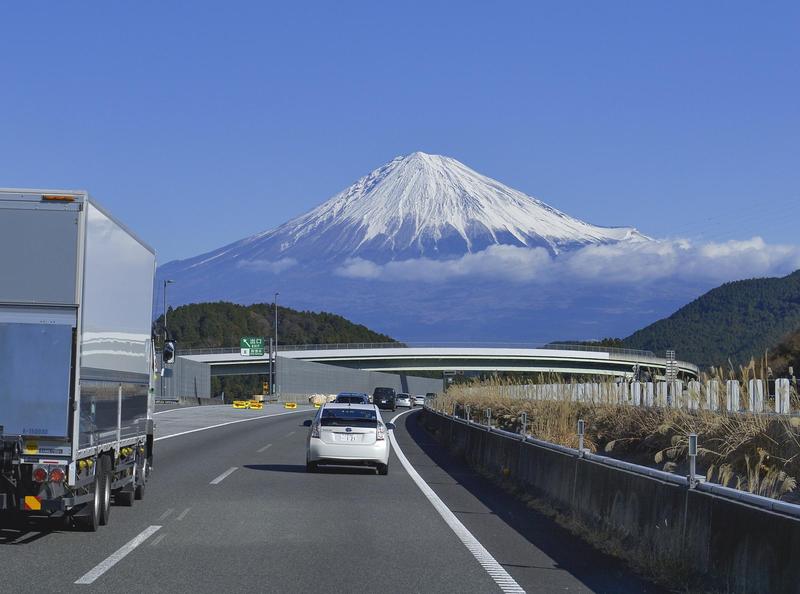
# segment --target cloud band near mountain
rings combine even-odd
[[[591,245],[553,257],[544,248],[527,248],[496,244],[483,251],[448,260],[412,259],[379,264],[360,258],[350,258],[335,271],[341,277],[385,281],[409,281],[439,283],[454,279],[473,278],[495,279],[519,283],[538,283],[547,284],[569,280],[619,284],[642,283],[671,279],[723,282],[743,278],[784,274],[800,268],[800,246],[768,244],[759,236],[748,240],[698,244],[685,240],[673,240]]]

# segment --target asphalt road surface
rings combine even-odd
[[[301,424],[314,413],[308,408],[290,412],[269,404],[262,412],[212,406],[161,411],[157,416],[156,463],[144,500],[129,508],[113,506],[109,524],[93,534],[78,532],[52,520],[0,525],[0,591],[6,592],[461,592],[659,592],[657,588],[633,575],[619,563],[599,553],[478,476],[441,449],[416,423],[414,411],[397,418],[394,440],[413,469],[409,474],[393,450],[388,477],[363,469],[326,469],[316,474],[305,473],[305,442],[308,429]],[[395,415],[384,412],[384,421]]]

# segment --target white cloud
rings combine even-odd
[[[721,282],[757,276],[784,275],[800,267],[800,246],[768,244],[759,236],[748,240],[717,243],[695,244],[687,240],[650,241],[588,246],[553,258],[544,248],[524,248],[512,246],[492,246],[483,251],[455,259],[439,261],[424,258],[378,264],[361,258],[350,259],[336,271],[340,276],[388,281],[442,282],[458,278],[497,279],[519,283],[548,283],[569,280],[606,284],[643,284],[666,279]]]
[[[242,260],[237,262],[237,268],[251,270],[261,272],[269,272],[274,274],[278,274],[296,265],[298,261],[293,258],[283,258],[276,261],[262,260]]]

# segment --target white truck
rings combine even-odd
[[[131,505],[143,495],[153,461],[153,386],[155,363],[152,333],[153,286],[156,262],[154,251],[89,197],[86,192],[0,189],[0,517],[19,513],[72,518],[76,525],[92,532],[109,521],[110,504]]]

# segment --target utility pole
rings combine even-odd
[[[274,296],[274,346],[275,350],[274,361],[272,366],[273,372],[273,384],[272,393],[274,396],[277,392],[277,369],[278,335],[278,314],[277,299],[280,293],[275,291]]]
[[[166,279],[164,280],[163,293],[164,317],[164,339],[162,349],[161,361],[162,365],[160,381],[161,391],[161,400],[164,401],[164,388],[165,366],[163,359],[163,351],[168,339],[167,322],[167,286],[174,283],[174,280]]]

